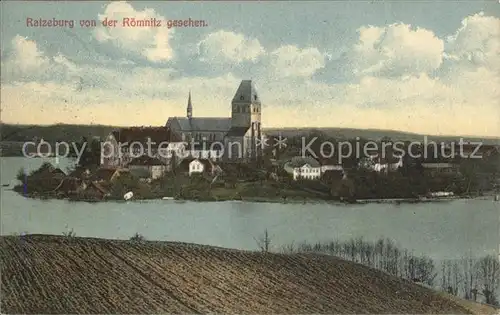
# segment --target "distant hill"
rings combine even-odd
[[[264,130],[267,134],[274,135],[280,134],[286,138],[297,136],[303,136],[311,133],[312,132],[320,132],[329,137],[341,140],[354,139],[357,137],[375,141],[387,137],[393,140],[402,141],[416,141],[423,142],[425,135],[414,133],[391,130],[369,129],[339,128],[268,128]],[[428,141],[445,142],[458,141],[462,138],[467,141],[481,142],[485,144],[500,144],[500,137],[489,137],[465,136],[445,136],[427,135]]]
[[[0,141],[29,141],[36,137],[38,139],[42,138],[46,141],[50,142],[61,141],[78,141],[83,137],[106,137],[112,130],[123,127],[116,126],[98,125],[82,125],[60,124],[44,126],[31,125],[1,124],[0,135]],[[285,137],[291,137],[299,135],[305,135],[313,131],[319,131],[330,137],[338,139],[353,139],[357,137],[373,140],[378,140],[384,137],[388,137],[393,140],[406,141],[423,141],[424,135],[413,133],[389,130],[369,129],[337,128],[267,128],[263,131],[269,134],[276,134],[280,133]],[[463,136],[464,140],[471,141],[481,141],[488,144],[500,144],[500,138],[490,137],[473,137]],[[458,141],[461,136],[433,136],[429,135],[427,139],[437,141]]]
[[[42,138],[46,141],[50,142],[61,141],[71,142],[72,141],[80,141],[83,136],[89,138],[94,136],[103,137],[107,136],[111,131],[120,127],[100,125],[80,125],[60,124],[44,126],[30,125],[2,124],[0,131],[0,137],[1,141],[30,141],[35,137],[39,139]]]

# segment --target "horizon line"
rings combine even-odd
[[[393,129],[364,128],[344,127],[327,126],[303,127],[274,127],[262,127],[263,130],[275,129],[288,130],[292,130],[309,129],[314,130],[329,129],[371,131],[387,132],[404,133],[410,135],[420,136],[443,137],[480,138],[496,140],[500,143],[500,136],[469,135],[459,134],[452,135],[450,134],[427,134],[401,130]],[[0,126],[5,125],[15,125],[20,126],[41,127],[66,126],[98,127],[124,128],[143,127],[167,127],[164,125],[127,125],[129,126],[119,125],[93,124],[94,123],[84,124],[53,123],[47,124],[37,124],[15,123],[8,123],[0,121]],[[0,130],[0,136],[2,133]]]

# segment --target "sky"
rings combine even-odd
[[[162,126],[170,116],[185,116],[188,93],[192,93],[194,117],[229,117],[232,98],[241,80],[252,79],[262,101],[262,127],[324,127],[389,129],[436,135],[500,136],[500,3],[496,1],[395,1],[373,0],[369,1],[215,2],[102,2],[98,1],[62,2],[1,2],[1,122],[6,123],[39,124],[99,124],[129,126]],[[28,18],[35,20],[41,19],[74,20],[74,27],[36,27],[27,23]],[[135,27],[122,25],[124,18],[141,20],[155,18],[162,23],[160,27]],[[167,20],[204,20],[204,27],[168,27]],[[96,27],[81,27],[80,20],[96,20]],[[115,27],[102,26],[104,19],[119,21]]]

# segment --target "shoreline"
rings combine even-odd
[[[481,199],[485,200],[494,199],[495,193],[490,193],[474,197],[468,196],[460,196],[436,198],[383,198],[361,199],[346,201],[335,199],[321,199],[294,197],[281,198],[263,197],[256,196],[252,197],[230,198],[196,199],[186,199],[170,197],[169,196],[150,198],[133,198],[129,200],[119,199],[113,199],[93,200],[65,197],[50,196],[35,194],[30,194],[26,195],[13,189],[3,189],[8,191],[12,191],[25,198],[44,201],[55,200],[63,200],[71,202],[94,203],[100,203],[111,202],[122,203],[152,201],[168,201],[176,203],[196,202],[198,203],[231,202],[254,203],[270,203],[293,204],[320,204],[343,205],[385,204],[412,204],[435,203],[450,202],[460,200],[470,200]]]

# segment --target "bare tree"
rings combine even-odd
[[[422,257],[415,257],[416,265],[416,277],[419,281],[424,283],[430,286],[433,286],[436,277],[434,261],[429,257],[425,256],[420,256]]]
[[[485,303],[495,305],[499,303],[496,297],[496,292],[498,289],[500,281],[500,263],[494,256],[490,255],[480,259],[478,265],[479,273],[482,285],[482,292],[485,298]]]
[[[282,253],[287,254],[292,254],[297,252],[294,242],[291,243],[286,245],[283,245],[281,249]]]
[[[477,293],[478,279],[477,260],[470,255],[467,257],[463,257],[462,260],[463,282],[462,281],[463,286],[464,298],[470,300],[477,301]]]
[[[457,296],[459,295],[458,292],[460,286],[462,273],[460,272],[459,263],[455,260],[446,260],[442,262],[442,277],[441,286],[443,290],[450,294]]]
[[[264,235],[260,237],[257,239],[254,238],[257,244],[262,251],[263,252],[269,252],[271,241],[271,239],[268,233],[268,231],[269,230],[265,229]]]

